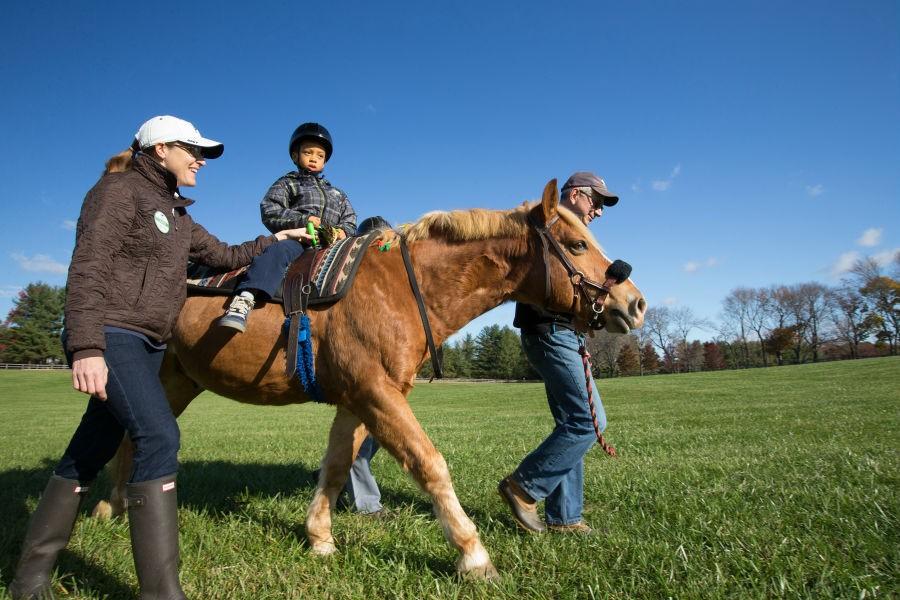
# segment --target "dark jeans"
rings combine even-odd
[[[256,298],[264,300],[273,297],[276,293],[287,270],[291,263],[303,253],[304,249],[301,243],[295,240],[281,240],[269,246],[259,255],[254,258],[241,283],[237,286],[236,291],[259,291],[266,295],[266,298]]]
[[[137,336],[125,333],[106,333],[106,349],[104,355],[109,371],[106,389],[108,400],[104,401],[91,397],[84,415],[55,471],[58,476],[83,482],[91,482],[115,454],[126,431],[134,445],[133,468],[129,482],[134,483],[152,480],[175,473],[178,469],[177,455],[180,443],[180,434],[176,420],[170,408],[159,377],[164,350],[154,349]]]
[[[548,404],[554,419],[555,427],[545,440],[521,462],[514,475],[517,482],[535,500],[545,500],[546,519],[549,524],[566,525],[581,521],[583,506],[583,457],[596,441],[592,418],[587,401],[586,379],[579,349],[583,339],[574,332],[565,328],[552,326],[552,331],[541,334],[522,334],[522,343],[527,359],[544,380]],[[600,431],[606,430],[606,416],[595,382],[590,378]]]

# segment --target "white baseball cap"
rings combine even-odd
[[[156,116],[143,123],[135,135],[135,141],[139,148],[143,149],[158,143],[166,143],[178,141],[201,148],[203,157],[207,159],[214,159],[220,157],[224,151],[224,145],[219,142],[205,138],[201,134],[190,122],[171,116]]]

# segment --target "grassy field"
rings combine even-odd
[[[475,522],[502,578],[493,584],[459,581],[454,574],[455,554],[445,542],[424,497],[385,452],[378,453],[373,465],[392,517],[381,521],[340,511],[333,522],[340,552],[326,560],[309,555],[302,525],[314,485],[311,475],[321,455],[333,409],[315,405],[272,408],[245,406],[205,393],[182,416],[182,468],[179,487],[183,585],[189,598],[770,598],[887,598],[900,596],[898,507],[900,430],[900,358],[889,358],[747,371],[619,379],[598,382],[609,417],[608,439],[619,448],[620,459],[609,459],[596,447],[586,457],[586,518],[601,533],[588,537],[518,534],[494,488],[547,433],[551,422],[541,387],[534,384],[422,384],[411,395],[412,406],[449,465],[460,501]],[[29,515],[85,404],[69,386],[67,372],[2,372],[0,382],[0,583],[8,585]],[[68,598],[134,598],[137,590],[126,523],[82,518],[59,564],[58,592]],[[96,485],[87,512],[106,486]]]

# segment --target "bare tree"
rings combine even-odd
[[[738,342],[742,355],[739,364],[745,367],[750,366],[748,338],[750,332],[748,315],[750,302],[753,295],[753,289],[739,287],[732,290],[724,300],[721,316],[722,327],[721,334],[727,339],[733,339]]]
[[[827,322],[826,318],[830,308],[831,297],[824,285],[814,282],[809,282],[798,285],[797,290],[800,302],[804,305],[804,316],[806,320],[806,326],[804,330],[805,336],[804,340],[812,355],[813,362],[817,362],[819,358],[819,350],[823,343],[827,342],[829,338],[826,327]]]
[[[642,327],[634,331],[630,334],[635,340],[638,352],[638,359],[639,373],[642,377],[645,372],[645,353],[642,351],[646,344],[650,343],[650,336],[647,327],[643,326]],[[653,369],[658,368],[654,364]]]
[[[668,307],[662,306],[648,308],[645,314],[644,321],[644,327],[647,331],[650,342],[662,353],[663,361],[667,369],[672,370],[675,364],[674,347],[675,336],[672,331],[672,320],[671,311]]]
[[[766,339],[770,330],[771,306],[772,302],[767,289],[763,289],[753,290],[753,294],[750,296],[747,309],[748,325],[755,334],[760,345],[760,351],[763,364],[764,367],[768,366]]]
[[[871,335],[871,324],[866,318],[868,310],[865,298],[859,293],[858,289],[845,279],[840,287],[830,290],[831,301],[829,305],[830,316],[835,329],[837,338],[846,343],[849,350],[850,358],[854,359],[859,357],[859,344]]]
[[[609,377],[615,376],[618,371],[617,359],[623,346],[628,341],[628,336],[610,334],[602,330],[593,337],[586,340],[586,346],[588,351],[594,359],[593,363],[595,371],[599,371],[595,375],[604,374]]]
[[[679,352],[680,363],[685,371],[699,370],[702,365],[702,359],[698,362],[694,360],[689,360],[695,353],[688,342],[688,338],[691,332],[697,329],[705,329],[710,327],[710,324],[705,320],[696,316],[690,307],[679,307],[670,311],[671,319],[671,332],[677,337],[679,344],[680,354]]]
[[[771,319],[774,328],[780,328],[784,329],[791,326],[790,307],[791,290],[787,286],[781,285],[778,285],[769,287],[768,294],[770,301],[768,307],[770,311]]]

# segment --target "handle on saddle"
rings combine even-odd
[[[318,233],[315,226],[312,222],[308,222],[306,227],[307,233],[311,236],[312,240],[312,246],[318,246],[319,242]]]

